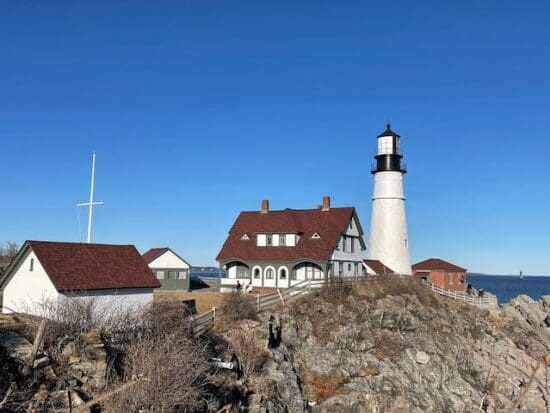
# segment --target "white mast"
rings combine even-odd
[[[92,221],[93,206],[98,205],[102,205],[104,202],[93,202],[94,189],[95,167],[95,160],[96,156],[95,151],[93,151],[92,158],[92,171],[91,178],[90,197],[88,203],[80,203],[76,206],[89,206],[88,222],[87,243],[91,243]]]

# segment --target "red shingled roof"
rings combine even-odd
[[[431,270],[440,270],[452,272],[466,272],[467,270],[463,268],[443,260],[435,258],[431,258],[426,260],[419,262],[413,265],[412,266],[413,271],[424,270],[428,271]]]
[[[293,261],[301,259],[311,259],[324,261],[329,259],[341,235],[345,230],[355,212],[354,208],[350,207],[330,208],[327,212],[320,209],[309,209],[297,210],[293,209],[275,210],[264,213],[257,211],[242,211],[230,230],[229,235],[216,259],[220,261],[234,258],[253,261]],[[298,233],[300,238],[296,246],[258,247],[256,243],[256,233]],[[321,239],[310,239],[314,233],[318,233]],[[250,240],[242,240],[241,238],[245,233],[249,235]]]
[[[142,254],[143,259],[149,264],[150,263],[157,258],[166,252],[169,251],[169,248],[165,247],[161,248],[152,248],[148,251],[146,253]]]
[[[135,247],[130,245],[87,244],[62,242],[26,241],[32,249],[57,290],[62,291],[132,288],[157,288],[161,285]]]
[[[392,270],[381,262],[382,261],[371,259],[365,259],[364,262],[367,266],[373,270],[376,274],[394,274],[394,271]]]

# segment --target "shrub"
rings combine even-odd
[[[239,369],[242,374],[242,378],[245,380],[249,379],[254,374],[259,372],[265,360],[265,353],[253,335],[250,331],[246,331],[241,327],[230,332],[228,339],[230,348],[236,356],[239,362]]]
[[[231,321],[247,320],[257,320],[257,309],[252,296],[238,291],[234,291],[225,294],[222,301],[222,311],[226,318]]]
[[[139,334],[124,344],[122,350],[123,355],[122,366],[122,383],[133,383],[123,391],[114,395],[102,404],[102,411],[109,413],[146,411],[153,412],[171,412],[176,411],[199,412],[204,410],[204,399],[207,394],[208,376],[210,368],[206,347],[193,339],[189,312],[186,306],[178,301],[163,301],[155,303],[142,311],[142,322],[139,329]]]

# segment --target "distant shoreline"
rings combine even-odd
[[[473,275],[472,276],[495,277],[518,277],[519,279],[519,274],[490,274],[482,273],[469,272],[468,271],[467,276]],[[529,275],[525,274],[524,273],[523,278],[532,277],[550,277],[550,275]]]

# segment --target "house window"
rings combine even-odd
[[[31,271],[32,272],[34,268],[34,258],[31,258],[30,260],[30,264],[29,271]]]
[[[168,271],[168,278],[166,279],[172,280],[176,280],[177,278],[177,271]]]
[[[161,279],[160,280],[164,279],[164,271],[156,271],[156,275],[157,279]]]
[[[348,272],[351,272],[352,270],[352,264],[350,263],[348,263]]]
[[[178,274],[178,279],[186,279],[186,272],[184,271],[179,271]]]
[[[241,238],[241,240],[250,240],[249,236],[245,233]]]
[[[266,237],[266,245],[268,246],[272,246],[273,237],[272,234],[268,234]]]
[[[248,270],[246,267],[242,266],[238,266],[237,269],[237,278],[248,278]]]
[[[319,239],[321,238],[320,235],[316,232],[312,235],[311,239]]]
[[[351,246],[350,251],[352,253],[354,253],[354,246],[355,242],[354,238],[350,238],[350,248]]]
[[[286,280],[287,276],[287,274],[286,269],[282,269],[280,272],[280,279],[282,280]]]
[[[264,278],[269,279],[273,279],[274,277],[274,270],[272,268],[268,268],[266,271],[266,277]]]
[[[258,268],[257,267],[254,271],[254,277],[255,279],[259,279],[260,277],[260,269]]]
[[[286,235],[284,234],[280,234],[279,237],[279,246],[286,246]]]

